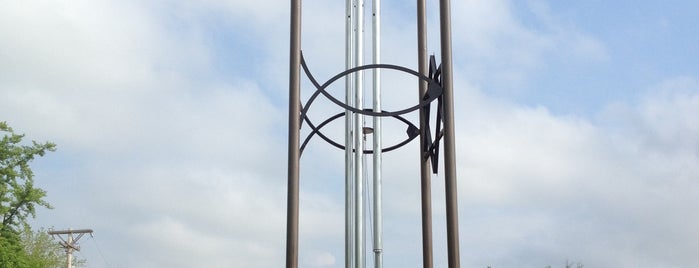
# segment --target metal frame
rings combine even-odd
[[[354,166],[346,167],[347,206],[353,209],[344,215],[353,222],[362,221],[362,183],[348,180],[354,174],[362,174],[361,157],[365,154],[378,155],[406,144],[420,135],[421,183],[423,250],[423,268],[433,267],[432,242],[430,164],[434,173],[437,169],[440,141],[444,144],[445,199],[446,204],[448,268],[460,268],[458,222],[458,204],[456,180],[454,122],[450,0],[439,0],[440,20],[441,66],[437,68],[433,58],[428,66],[426,54],[426,29],[425,0],[418,0],[418,46],[419,70],[415,71],[399,66],[376,62],[366,65],[362,63],[363,48],[357,40],[347,40],[346,70],[320,85],[313,77],[301,53],[301,0],[291,0],[290,27],[289,125],[286,268],[298,267],[299,185],[299,164],[302,151],[313,136],[317,135],[334,146],[345,150],[346,159],[355,158]],[[372,109],[362,108],[361,87],[363,83],[363,70],[373,69],[376,78],[380,69],[389,69],[409,73],[419,78],[419,103],[412,107],[392,112],[380,110],[380,91],[374,90],[375,100],[379,98],[379,103],[375,102]],[[408,124],[408,138],[403,142],[388,148],[376,147],[371,150],[364,150],[360,133],[363,116],[382,117],[393,117]],[[354,254],[355,259],[345,258],[346,267],[364,267],[364,246],[362,226],[353,226],[347,222],[345,227],[346,239],[345,247],[347,256]],[[333,116],[315,126],[307,115],[308,109],[320,94],[346,111]],[[361,19],[364,0],[347,0],[347,26],[347,35],[362,41]],[[344,116],[347,128],[344,146],[330,139],[320,131],[327,123]],[[346,92],[345,102],[339,101],[325,90],[329,85],[344,77],[347,90],[351,87],[360,92]],[[316,90],[304,106],[300,99],[300,81],[302,68]],[[400,116],[419,109],[420,116],[419,129]],[[433,137],[429,129],[430,105],[437,100],[435,132]],[[374,245],[375,267],[381,267],[381,242]],[[312,129],[301,146],[300,141],[300,128],[304,122]],[[353,245],[348,237],[358,237]],[[374,15],[379,14],[378,8],[374,6]],[[374,222],[374,228],[380,228],[380,223]],[[351,142],[354,148],[348,149]],[[378,51],[374,46],[374,54]]]

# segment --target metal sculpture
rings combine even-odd
[[[439,0],[440,18],[441,64],[438,68],[434,57],[427,59],[425,0],[417,0],[418,48],[418,71],[395,65],[380,63],[380,0],[372,1],[373,20],[372,39],[373,63],[364,65],[363,60],[363,32],[364,0],[346,0],[347,19],[346,24],[346,70],[334,76],[322,84],[316,80],[303,57],[301,50],[301,0],[291,0],[291,24],[290,50],[288,176],[286,268],[298,267],[299,181],[299,161],[306,146],[315,135],[345,152],[345,219],[345,267],[365,267],[364,218],[363,185],[360,177],[363,171],[362,156],[373,155],[373,176],[374,214],[372,227],[376,235],[373,246],[375,268],[379,268],[383,265],[381,228],[381,154],[394,150],[419,137],[421,181],[423,260],[423,267],[428,268],[433,266],[432,239],[430,171],[437,173],[441,142],[443,142],[447,228],[448,267],[453,268],[459,267],[458,217],[455,164],[453,108],[453,89],[451,51],[450,0]],[[381,70],[392,70],[406,73],[419,78],[418,103],[411,107],[396,111],[385,111],[381,109]],[[381,121],[382,117],[392,117],[406,124],[407,138],[400,143],[386,147],[381,144]],[[321,95],[345,110],[315,125],[308,116],[308,112],[314,101]],[[345,120],[345,145],[331,139],[322,132],[323,126],[344,116]],[[363,73],[368,70],[373,71],[373,102],[371,108],[364,108],[362,101],[363,87]],[[315,90],[304,105],[300,98],[301,69],[315,88]],[[329,85],[345,78],[345,102],[340,101],[326,91]],[[373,132],[373,150],[365,150],[361,133]],[[402,115],[419,110],[419,126],[412,124]],[[375,117],[373,128],[362,127],[363,116]],[[431,131],[430,120],[432,105],[436,101],[434,134]],[[304,123],[311,129],[301,144],[300,130]]]

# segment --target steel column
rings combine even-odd
[[[421,188],[422,233],[423,268],[433,268],[432,229],[431,187],[431,171],[429,158],[427,158],[428,136],[426,131],[429,123],[425,109],[421,108],[419,112],[420,140],[419,156],[420,166]],[[428,76],[427,42],[426,11],[426,5],[425,0],[418,0],[417,2],[418,64],[418,70],[422,75]],[[427,93],[427,82],[421,80],[419,87],[419,97],[418,101],[422,101],[423,96]]]
[[[298,244],[299,210],[299,170],[300,154],[299,150],[300,130],[300,115],[301,111],[300,102],[300,80],[301,46],[301,0],[291,0],[290,13],[290,43],[289,88],[289,110],[288,151],[288,183],[287,206],[287,226],[286,249],[286,268],[298,268]]]
[[[458,222],[458,206],[456,176],[454,115],[453,74],[452,60],[451,25],[451,13],[450,0],[440,0],[440,34],[442,66],[442,79],[444,107],[444,113],[443,117],[444,125],[444,153],[446,212],[447,228],[448,260],[448,268],[456,268],[460,267]]]

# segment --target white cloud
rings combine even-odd
[[[453,6],[453,30],[455,66],[464,70],[463,75],[473,83],[489,86],[486,90],[498,92],[517,91],[534,76],[546,74],[553,62],[561,62],[581,64],[605,62],[609,57],[605,44],[593,36],[563,22],[561,18],[556,17],[543,1],[528,1],[525,10],[517,10],[507,1],[454,1]],[[532,24],[536,27],[527,26],[523,23],[524,19],[521,13],[533,13],[533,18],[526,24]]]
[[[37,180],[45,184],[56,210],[40,212],[37,222],[47,225],[93,227],[111,264],[126,267],[214,267],[234,265],[244,267],[279,267],[284,261],[286,134],[286,100],[287,36],[286,6],[268,2],[129,2],[87,1],[66,3],[36,0],[30,4],[7,4],[0,12],[0,111],[13,127],[41,140],[54,140],[60,151],[39,161]],[[698,173],[699,137],[697,77],[672,78],[650,89],[640,100],[614,104],[597,119],[552,114],[546,107],[528,107],[484,95],[482,85],[517,85],[554,57],[571,58],[573,63],[599,62],[611,59],[602,40],[560,22],[546,6],[528,5],[543,27],[535,29],[522,25],[509,1],[454,1],[454,34],[457,76],[457,140],[462,258],[465,266],[502,267],[558,265],[568,259],[591,267],[622,266],[688,266],[695,262],[698,218],[690,212],[697,210],[696,177]],[[302,160],[301,261],[310,267],[334,267],[343,263],[341,153],[316,138]],[[419,182],[417,176],[416,144],[385,155],[386,263],[404,266],[420,262]],[[344,67],[342,14],[345,8],[338,2],[305,2],[304,51],[315,76],[322,80]],[[250,40],[223,40],[232,44],[243,42],[259,44],[260,56],[230,48],[232,59],[253,62],[249,70],[220,70],[216,39],[208,32],[214,27],[232,27],[231,36],[247,36]],[[386,24],[386,61],[411,66],[414,36],[410,19]],[[442,177],[433,178],[436,264],[444,263],[443,202]],[[402,107],[417,97],[402,91],[391,96],[390,107]],[[402,140],[404,125],[395,133],[387,133],[387,140]],[[409,89],[408,81],[390,85]],[[319,115],[327,109],[319,104]]]
[[[335,256],[328,252],[324,251],[313,251],[315,252],[310,252],[305,263],[308,267],[336,267],[337,265]]]
[[[589,266],[616,266],[632,264],[642,266],[667,265],[680,267],[697,261],[686,249],[697,247],[691,238],[698,234],[691,228],[699,219],[686,213],[696,209],[695,178],[699,172],[696,125],[697,88],[693,78],[680,78],[661,83],[662,93],[651,93],[637,103],[619,104],[604,115],[607,121],[602,124],[579,118],[552,115],[543,108],[501,107],[495,113],[479,111],[490,101],[484,98],[485,105],[459,109],[460,129],[458,153],[463,241],[464,259],[475,265],[507,266],[524,264],[543,265],[570,260],[578,260]],[[499,250],[495,252],[481,251],[479,241],[485,242],[486,248]]]

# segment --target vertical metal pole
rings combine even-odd
[[[452,60],[451,25],[450,0],[440,0],[440,33],[442,65],[442,84],[444,91],[444,113],[443,117],[444,121],[445,190],[446,204],[447,230],[448,256],[448,268],[460,268],[459,245],[458,220],[458,206],[456,176],[455,146],[454,115],[453,75]]]
[[[383,251],[382,232],[382,134],[381,117],[374,117],[373,120],[373,192],[374,199],[373,208],[374,217],[373,218],[374,239],[373,243],[374,259],[374,268],[382,268],[382,249]],[[381,26],[381,5],[380,0],[373,0],[372,4],[373,14],[372,42],[373,60],[374,64],[381,64],[381,44],[380,40]],[[381,112],[381,70],[377,68],[373,70],[373,108],[374,112]]]
[[[355,219],[356,223],[355,230],[355,260],[357,267],[365,267],[364,253],[365,249],[364,232],[364,202],[363,198],[364,190],[362,177],[363,171],[362,161],[363,151],[363,115],[356,113],[354,119],[355,158],[354,163],[355,171]],[[364,0],[357,0],[356,8],[355,31],[355,62],[356,66],[362,66],[364,53],[364,31],[363,27],[364,19]],[[363,109],[363,88],[364,76],[362,71],[355,73],[355,107],[359,109]]]
[[[286,249],[286,268],[294,268],[298,267],[298,235],[299,213],[299,160],[300,155],[299,151],[300,125],[300,72],[301,50],[301,0],[291,0],[290,13],[290,47],[289,108],[288,153],[288,185],[287,208],[287,226]]]
[[[432,268],[433,264],[432,233],[432,219],[431,196],[431,173],[430,162],[427,156],[428,140],[427,129],[429,120],[425,109],[421,108],[419,112],[420,136],[420,159],[421,189],[422,228],[423,265],[423,268]],[[419,72],[427,77],[428,73],[427,45],[426,6],[425,0],[417,0],[417,19],[418,23],[417,27],[418,35],[418,64]],[[427,93],[427,82],[420,80],[419,93],[419,101],[422,101],[422,97]]]
[[[354,184],[353,145],[354,141],[353,134],[353,113],[347,109],[345,112],[345,267],[350,268],[354,267],[354,238],[355,240],[354,231]],[[349,69],[354,67],[354,42],[353,31],[354,27],[353,0],[346,0],[345,37],[345,68]],[[354,73],[345,77],[345,103],[349,106],[354,106]]]
[[[72,268],[72,255],[73,249],[72,247],[74,246],[73,242],[73,238],[72,233],[69,233],[68,235],[68,239],[67,243],[68,247],[66,247],[67,261],[67,268]]]

